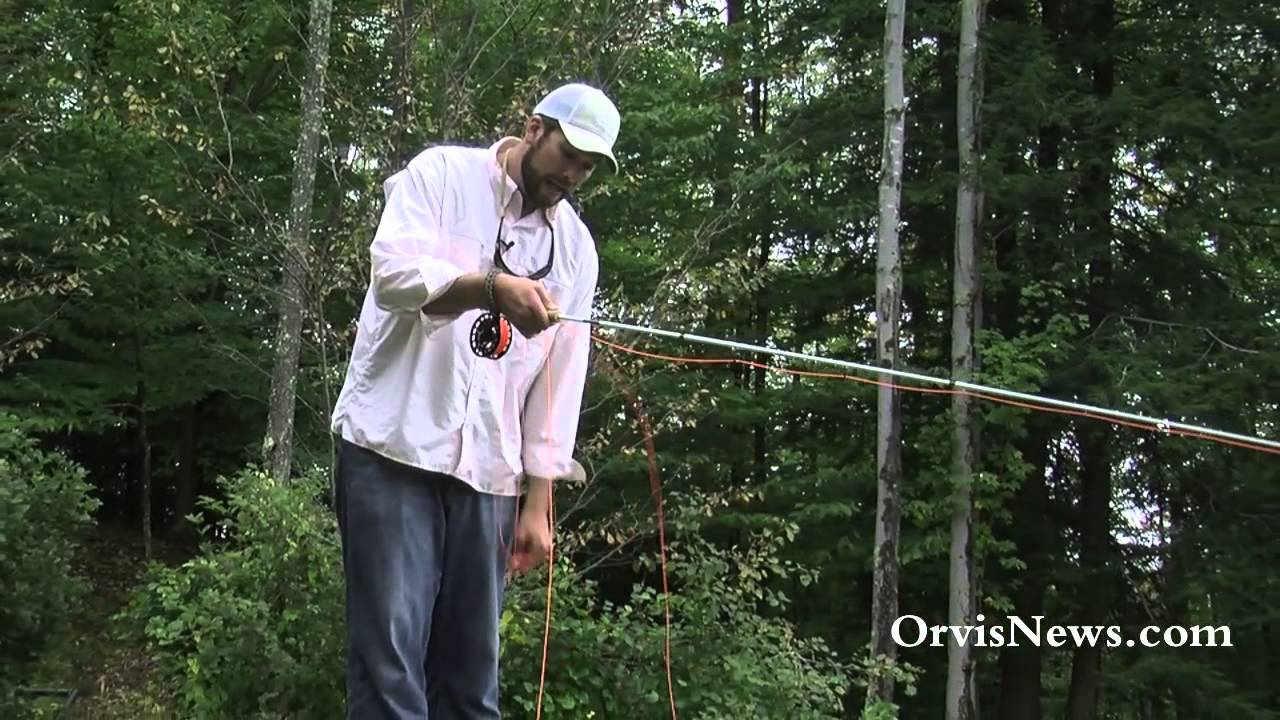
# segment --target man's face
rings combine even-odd
[[[532,134],[531,146],[522,159],[521,172],[527,200],[540,208],[550,207],[564,198],[566,194],[573,191],[590,177],[598,162],[593,155],[581,152],[568,143],[559,129],[550,130],[535,117],[526,132],[527,137]]]

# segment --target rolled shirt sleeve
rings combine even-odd
[[[443,294],[463,272],[449,260],[449,237],[441,228],[441,201],[445,170],[442,155],[428,150],[386,182],[387,201],[371,248],[371,285],[375,302],[380,309],[389,312],[416,313]],[[446,324],[454,315],[424,315],[428,333]]]
[[[527,395],[522,422],[523,443],[522,461],[526,475],[544,478],[560,478],[568,475],[571,469],[590,354],[590,326],[582,323],[564,322],[557,327],[546,361],[533,382]],[[562,309],[563,314],[583,318],[590,317],[598,278],[598,257],[593,253],[583,266],[579,282],[575,284],[571,301]]]

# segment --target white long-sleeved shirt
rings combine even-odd
[[[589,354],[590,330],[583,323],[561,323],[529,339],[513,328],[509,353],[497,360],[478,358],[470,348],[470,330],[481,309],[450,315],[426,314],[421,309],[444,293],[460,275],[487,271],[491,266],[500,217],[504,243],[514,243],[501,256],[511,272],[527,276],[546,264],[554,227],[554,266],[541,282],[564,315],[589,317],[598,277],[598,256],[591,234],[567,202],[522,217],[519,188],[499,164],[499,156],[516,138],[505,138],[487,148],[435,147],[424,151],[384,184],[386,204],[371,247],[371,276],[344,385],[332,413],[331,428],[344,439],[407,465],[454,476],[482,492],[504,495],[519,494],[522,476],[558,478],[570,472]]]

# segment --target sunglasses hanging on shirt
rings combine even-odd
[[[480,315],[473,324],[470,335],[471,348],[477,356],[495,360],[503,357],[510,348],[512,337],[512,329],[510,323],[498,310],[494,294],[497,274],[519,275],[510,270],[501,254],[515,244],[502,241],[502,232],[505,219],[500,217],[497,235],[494,246],[493,266],[486,278],[486,295],[490,300],[491,309]],[[550,249],[547,261],[543,267],[526,277],[532,280],[540,280],[549,274],[553,266],[555,253],[555,240],[554,229],[544,214],[551,237]]]

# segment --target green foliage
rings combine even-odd
[[[765,4],[703,2],[416,3],[406,87],[398,87],[398,28],[387,3],[355,0],[333,16],[328,111],[312,217],[314,259],[298,383],[297,465],[322,464],[332,442],[326,424],[368,275],[366,250],[381,211],[381,182],[428,142],[487,143],[513,130],[545,86],[577,78],[605,85],[623,111],[620,176],[595,178],[579,194],[602,257],[598,315],[865,362],[874,357],[874,267],[882,103],[883,3],[794,0]],[[0,99],[0,404],[88,469],[106,518],[139,519],[139,415],[147,413],[156,518],[180,515],[178,478],[220,498],[227,488],[207,481],[255,460],[260,447],[305,50],[306,2],[128,0],[117,4],[7,3],[0,36],[7,77]],[[1280,243],[1275,242],[1279,111],[1273,5],[1259,0],[1116,2],[1113,28],[1092,2],[990,2],[983,48],[983,310],[978,381],[1275,437],[1280,373]],[[650,411],[668,502],[700,513],[680,534],[675,591],[677,698],[693,711],[785,713],[802,687],[825,699],[828,666],[815,660],[772,695],[753,684],[794,657],[788,627],[853,660],[865,647],[876,477],[874,388],[838,380],[761,375],[748,368],[643,361],[599,348],[579,444],[593,471],[563,528],[576,538],[557,577],[550,693],[561,716],[579,716],[597,682],[617,682],[624,701],[660,716],[666,695],[653,573],[615,560],[597,566],[592,541],[651,535],[646,462],[620,390],[625,384]],[[1208,612],[1252,641],[1233,652],[1116,651],[1103,658],[1107,715],[1240,715],[1273,705],[1278,592],[1256,569],[1275,566],[1276,463],[1246,451],[1108,426],[1110,582],[1091,581],[1081,564],[1082,437],[1096,421],[982,402],[973,550],[984,610],[1074,619],[1091,590],[1111,589],[1110,617],[1081,620],[1172,623]],[[315,600],[338,626],[332,558],[319,563],[321,583],[278,589],[266,568],[283,563],[287,545],[229,538],[217,527],[200,559],[174,575],[154,574],[150,605],[166,622],[149,642],[167,654],[168,677],[222,700],[186,698],[184,707],[250,707],[274,713],[294,702],[230,671],[259,644],[286,658],[277,673],[332,697],[336,632],[306,615],[286,629],[283,611]],[[956,4],[947,0],[907,3],[907,124],[902,204],[903,364],[936,375],[948,374],[955,180]],[[946,605],[951,429],[946,398],[903,393],[902,608],[938,614]],[[532,582],[514,595],[508,621],[509,695],[526,708],[541,637],[540,594]],[[746,590],[704,577],[767,559],[743,556],[751,533],[796,528],[775,553],[784,570]],[[943,700],[944,655],[911,654],[923,668],[915,697],[899,691],[894,714],[934,718]],[[219,513],[252,526],[255,511],[280,518],[289,502],[244,480]],[[1050,711],[1063,706],[1073,666],[1070,648],[1046,650],[1037,691]],[[731,354],[602,330],[609,339],[672,355]],[[314,517],[314,559],[333,552],[324,518]],[[1001,689],[989,672],[978,677],[985,707],[997,708]],[[707,615],[711,596],[731,597],[732,622]],[[713,648],[722,683],[688,661]],[[1100,91],[1104,65],[1115,87]]]
[[[121,616],[122,622],[140,632],[161,660],[165,679],[173,683],[180,714],[194,717],[331,716],[344,700],[344,663],[343,600],[340,557],[334,517],[318,500],[328,487],[323,473],[310,473],[290,485],[277,484],[260,470],[250,469],[221,481],[227,500],[204,500],[204,509],[220,518],[206,529],[207,540],[200,554],[180,567],[152,566],[144,585]]]
[[[194,716],[327,716],[343,703],[343,641],[342,582],[332,517],[315,498],[324,486],[318,475],[290,485],[279,485],[252,469],[225,481],[226,502],[205,501],[205,509],[225,517],[207,529],[214,535],[199,556],[177,568],[152,567],[141,590],[119,620],[140,633],[162,661],[165,682],[172,685],[180,712]],[[740,713],[782,717],[837,717],[849,671],[818,638],[800,638],[781,615],[788,599],[768,584],[800,571],[776,557],[788,540],[785,534],[762,531],[741,549],[723,550],[692,536],[671,557],[674,677],[676,698],[685,717],[718,718]],[[660,593],[648,584],[637,584],[627,603],[617,606],[600,600],[596,584],[578,575],[571,560],[561,559],[556,568],[545,708],[588,718],[591,712],[661,718],[668,712],[663,668],[664,610]],[[536,702],[541,659],[545,587],[534,574],[512,589],[502,623],[505,703],[514,712],[530,711]]]
[[[17,418],[0,413],[0,665],[5,669],[0,684],[0,703],[13,685],[26,682],[32,663],[42,651],[54,645],[66,628],[70,612],[85,587],[71,567],[77,536],[89,526],[97,501],[90,496],[84,470],[60,453],[43,450],[17,426]]]
[[[779,552],[791,541],[783,534],[762,530],[738,547],[725,550],[693,535],[675,542],[668,563],[671,598],[671,664],[675,704],[681,717],[705,719],[732,717],[840,718],[841,698],[850,678],[848,669],[820,638],[801,638],[782,614],[789,600],[770,585],[802,571],[779,560]],[[597,600],[597,586],[577,573],[574,561],[563,559],[555,566],[552,621],[543,706],[549,716],[655,718],[671,717],[665,658],[665,609],[654,558],[647,556],[639,568],[655,581],[635,585],[626,603],[619,605]],[[537,701],[543,637],[546,579],[541,573],[541,588],[535,575],[514,598],[504,617],[504,697],[509,708],[518,715],[532,715]]]
[[[883,700],[879,700],[865,707],[861,715],[861,720],[898,720],[898,705]]]

